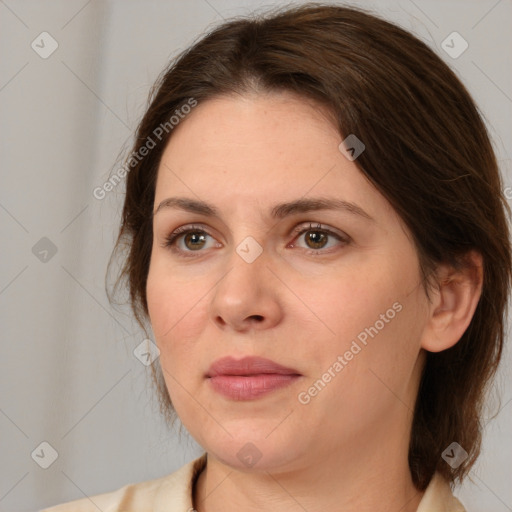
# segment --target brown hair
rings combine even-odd
[[[200,102],[221,94],[243,94],[249,92],[291,91],[325,106],[335,117],[340,134],[356,134],[367,147],[356,161],[358,167],[391,204],[413,234],[427,295],[437,263],[465,266],[464,255],[473,248],[483,256],[484,275],[483,292],[470,325],[458,343],[447,351],[427,354],[415,408],[409,451],[409,465],[416,488],[424,490],[436,470],[451,482],[466,476],[480,452],[482,407],[487,387],[500,359],[504,340],[504,321],[511,275],[511,251],[506,215],[511,213],[504,197],[497,162],[484,124],[467,90],[446,64],[424,43],[399,27],[358,9],[322,4],[309,4],[247,19],[237,19],[224,23],[177,57],[161,75],[150,93],[149,106],[138,128],[132,154],[138,153],[157,127],[169,121],[169,116],[192,98]],[[159,160],[171,133],[171,129],[143,159],[130,162],[121,226],[116,249],[127,248],[126,260],[114,290],[127,278],[133,312],[142,327],[148,319],[146,284],[152,248],[152,213]],[[455,440],[470,454],[464,463],[453,470],[440,455]],[[154,374],[164,412],[172,414],[171,402],[159,367]]]

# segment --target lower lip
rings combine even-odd
[[[260,374],[256,375],[243,376],[221,375],[208,378],[215,391],[233,400],[254,400],[289,385],[299,378],[301,375],[277,374]]]

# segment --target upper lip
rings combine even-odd
[[[243,376],[246,375],[271,374],[296,375],[301,375],[294,369],[285,367],[271,360],[265,358],[250,356],[244,357],[240,359],[235,359],[234,357],[228,356],[216,360],[210,367],[207,373],[206,377],[213,377],[221,375]]]

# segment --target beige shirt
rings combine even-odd
[[[158,479],[127,485],[116,491],[97,495],[62,504],[46,509],[40,512],[96,512],[100,511],[105,512],[194,512],[192,497],[194,484],[197,477],[206,465],[206,453],[202,456],[188,463],[172,474]],[[439,474],[435,474],[426,490],[418,508],[416,512],[465,512],[464,506],[453,496],[449,485]]]

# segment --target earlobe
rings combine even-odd
[[[432,352],[439,352],[452,347],[458,342],[470,324],[479,301],[482,289],[483,279],[483,260],[481,255],[475,251],[470,251],[465,257],[460,270],[448,265],[439,265],[437,272],[437,279],[438,287],[433,296],[430,306],[430,314],[423,334],[421,346],[426,350]]]

